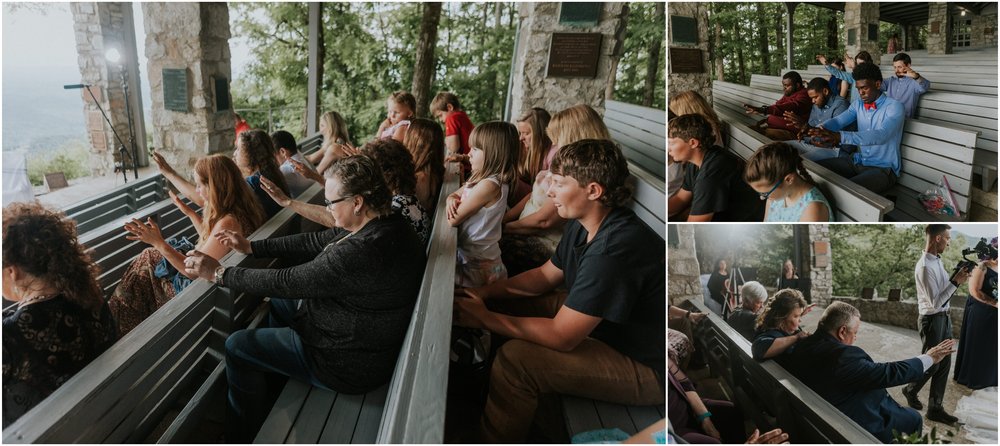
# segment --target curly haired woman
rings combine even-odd
[[[791,349],[796,342],[811,334],[800,327],[800,321],[815,305],[808,305],[800,291],[793,289],[782,289],[769,299],[757,320],[756,332],[752,345],[753,358],[759,361],[774,358]]]
[[[117,330],[107,306],[103,303],[101,288],[97,281],[98,270],[78,240],[75,223],[64,215],[37,204],[14,203],[3,210],[2,267],[3,297],[16,303],[3,311],[2,344],[3,427],[5,428],[44,399],[113,344],[117,339]]]

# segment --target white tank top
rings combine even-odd
[[[546,195],[551,183],[551,172],[548,170],[542,170],[536,176],[529,199],[526,203],[518,219],[522,219],[536,212],[546,203],[547,197]],[[545,231],[540,236],[541,240],[554,250],[558,244],[563,233],[563,226],[558,226]]]
[[[506,210],[506,203],[508,192],[508,185],[500,183],[494,175],[483,180],[492,182],[501,187],[501,196],[490,206],[482,208],[463,222],[460,226],[458,233],[458,250],[461,257],[468,260],[480,259],[491,260],[500,259],[500,249],[498,243],[501,237],[502,227],[502,220]],[[472,189],[468,185],[462,191],[462,200],[466,199]]]

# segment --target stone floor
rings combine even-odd
[[[908,359],[919,354],[921,343],[919,335],[917,331],[886,325],[863,322],[855,344],[870,354],[875,361],[886,362]],[[954,413],[959,399],[972,393],[971,389],[957,383],[952,378],[955,364],[953,356],[945,397],[944,406],[947,413]],[[924,425],[925,433],[936,426],[940,436],[946,429],[955,433],[955,437],[951,439],[951,443],[967,443],[964,431],[936,422],[924,419]],[[814,332],[822,313],[823,308],[817,307],[803,318],[801,324],[806,331]],[[902,394],[903,385],[887,389],[889,393],[896,401],[905,406],[905,399]],[[926,408],[930,383],[928,382],[918,395]],[[926,409],[920,412],[922,416],[926,414]]]
[[[69,181],[69,187],[48,192],[44,186],[35,187],[35,197],[40,203],[59,209],[63,209],[85,200],[93,198],[102,193],[126,184],[120,172],[116,175],[80,178]],[[139,168],[139,180],[143,179],[159,173],[158,168],[153,166]],[[128,175],[128,183],[134,181],[134,174],[130,171]]]

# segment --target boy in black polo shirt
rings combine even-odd
[[[705,118],[696,114],[689,114],[672,119],[668,125],[668,146],[671,157],[678,162],[687,162],[683,186],[668,200],[668,212],[671,220],[686,220],[690,222],[721,221],[764,221],[764,203],[759,196],[741,177],[746,163],[737,156],[720,146],[709,146],[710,142],[715,140],[711,126]]]
[[[610,141],[584,140],[562,147],[551,164],[552,184],[548,193],[561,217],[569,220],[553,258],[540,267],[483,287],[460,290],[456,293],[457,325],[486,329],[512,339],[500,348],[491,371],[490,393],[480,425],[481,440],[491,443],[523,443],[542,393],[568,394],[621,404],[646,405],[664,404],[665,336],[666,330],[664,241],[625,206],[632,194],[626,183],[628,168],[622,152]],[[564,282],[569,294],[556,313],[538,317],[516,317],[489,311],[484,301],[520,299],[543,295]]]

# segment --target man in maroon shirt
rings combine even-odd
[[[774,104],[770,106],[763,105],[759,107],[753,107],[747,104],[743,104],[748,114],[763,114],[767,117],[759,123],[756,129],[773,140],[780,141],[795,140],[797,129],[786,121],[783,116],[784,112],[790,111],[804,121],[808,120],[811,109],[811,101],[803,84],[801,76],[796,71],[788,71],[782,78],[782,86],[784,95]]]

